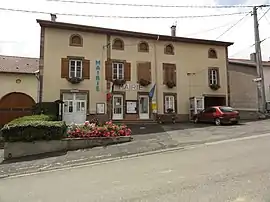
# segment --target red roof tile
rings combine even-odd
[[[0,72],[13,73],[27,73],[32,74],[36,72],[39,68],[39,59],[37,58],[20,57],[16,56],[8,56],[0,55]]]

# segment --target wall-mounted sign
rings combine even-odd
[[[96,110],[97,114],[105,114],[105,103],[97,103],[96,106]]]
[[[97,92],[100,91],[100,68],[101,64],[100,60],[96,60],[96,90]]]
[[[121,89],[119,90],[132,91],[136,91],[141,90],[144,88],[139,84],[125,84],[119,88]]]
[[[135,101],[126,101],[126,114],[136,114],[137,112],[137,101],[133,100]]]

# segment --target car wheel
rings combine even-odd
[[[195,124],[199,122],[199,121],[198,117],[196,117],[193,122],[195,123]]]
[[[221,124],[221,120],[218,118],[215,119],[215,124],[216,126],[220,126]]]

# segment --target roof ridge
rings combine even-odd
[[[39,58],[33,57],[17,56],[5,55],[0,55],[0,57],[4,57],[17,58],[31,59],[35,59],[39,60]]]

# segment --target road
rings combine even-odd
[[[95,165],[34,174],[28,176],[0,179],[0,202],[6,202],[94,202],[98,201],[107,202],[131,201],[167,202],[223,202],[227,201],[266,202],[270,201],[270,163],[269,159],[270,147],[270,133],[262,136],[250,139],[232,140],[225,142],[213,143],[184,150],[133,158]]]

